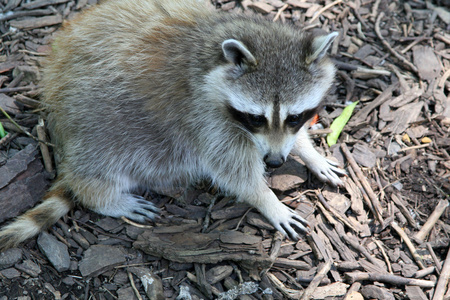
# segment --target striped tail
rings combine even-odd
[[[43,202],[23,214],[17,218],[11,223],[0,229],[0,252],[12,247],[16,247],[21,243],[28,239],[33,237],[57,222],[60,218],[68,213],[73,207],[73,202],[70,196],[62,189],[55,189],[48,192],[43,199]]]

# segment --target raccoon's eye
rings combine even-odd
[[[303,114],[298,114],[294,115],[289,115],[286,119],[286,121],[285,121],[288,126],[293,127],[297,126],[302,120]]]
[[[262,115],[258,115],[248,114],[248,118],[251,125],[255,127],[260,127],[266,124],[266,118]]]

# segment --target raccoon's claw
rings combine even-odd
[[[300,238],[298,232],[307,233],[311,230],[309,230],[307,221],[304,219],[294,211],[286,206],[280,203],[280,207],[278,207],[272,211],[270,215],[266,215],[266,217],[278,231],[287,236],[292,240],[296,241]]]
[[[119,206],[117,205],[113,207],[104,208],[101,210],[97,210],[99,213],[110,216],[118,218],[125,217],[133,221],[140,223],[146,223],[150,220],[154,220],[158,216],[160,209],[144,198],[140,196],[128,194],[123,197],[120,202],[116,202],[121,205]]]
[[[325,158],[319,154],[314,161],[305,162],[310,170],[318,177],[321,181],[328,182],[334,186],[342,186],[344,185],[342,181],[338,176],[345,176],[347,175],[346,171],[338,167],[338,163],[332,160]]]

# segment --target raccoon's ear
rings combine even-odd
[[[233,39],[227,39],[222,44],[222,48],[225,59],[230,62],[233,63],[241,69],[244,73],[252,71],[256,67],[257,63],[256,59],[243,43],[237,40]]]
[[[326,53],[329,48],[335,39],[338,35],[338,33],[337,32],[333,32],[327,35],[322,35],[314,37],[312,43],[312,54],[308,57],[307,57],[306,61],[308,64],[318,60],[325,56]]]

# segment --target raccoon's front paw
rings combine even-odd
[[[265,216],[275,228],[283,234],[288,236],[290,239],[295,241],[299,239],[299,232],[306,233],[310,232],[309,228],[306,228],[308,225],[307,221],[304,219],[293,210],[283,204],[280,201],[276,208],[271,209],[269,213],[264,214]]]
[[[315,158],[304,162],[314,175],[318,177],[321,181],[328,182],[334,186],[342,186],[344,185],[342,181],[338,176],[343,176],[347,175],[346,171],[338,167],[340,166],[335,162],[329,159],[324,158],[323,156],[318,153]]]

